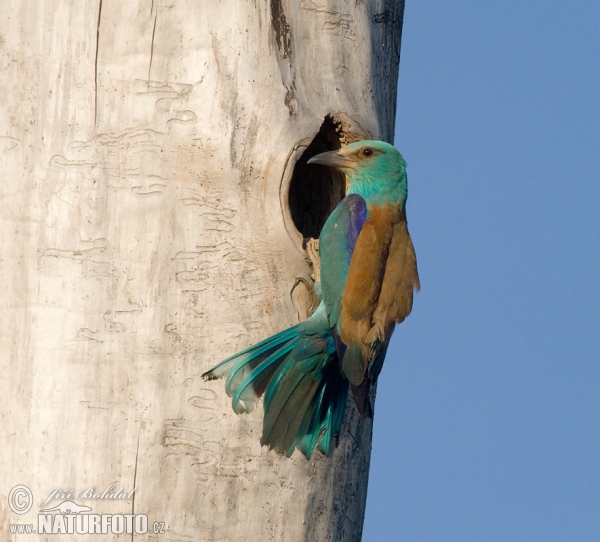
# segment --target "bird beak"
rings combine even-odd
[[[354,158],[340,154],[340,151],[336,150],[322,153],[314,156],[307,161],[308,164],[319,164],[342,169],[349,168],[355,165],[356,162]]]

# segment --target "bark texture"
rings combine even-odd
[[[295,164],[329,114],[343,139],[369,136],[392,141],[403,2],[376,0],[239,0],[170,2],[166,0],[5,0],[0,30],[0,218],[1,358],[0,539],[9,539],[9,523],[36,523],[40,505],[52,488],[102,490],[113,484],[135,494],[128,500],[71,500],[91,507],[94,513],[147,514],[150,522],[165,522],[165,534],[154,539],[171,541],[360,540],[363,521],[371,444],[371,427],[350,403],[339,444],[329,459],[317,452],[309,462],[297,452],[285,459],[260,447],[262,411],[236,417],[221,382],[204,383],[199,376],[219,360],[308,316],[311,303],[311,271],[286,201]],[[6,504],[11,487],[26,484],[34,496],[33,509],[19,517]],[[82,540],[78,534],[60,539]]]

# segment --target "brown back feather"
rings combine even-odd
[[[363,381],[368,365],[374,358],[383,342],[389,341],[395,323],[401,323],[412,309],[413,289],[420,289],[415,252],[408,230],[405,215],[394,205],[371,208],[371,215],[365,223],[357,240],[348,275],[342,303],[342,316],[340,336],[352,354],[342,368],[353,385],[358,385]],[[363,353],[357,357],[357,348]]]

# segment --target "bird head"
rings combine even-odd
[[[368,199],[376,199],[382,201],[382,197],[391,202],[397,196],[406,200],[406,163],[400,153],[390,144],[382,141],[370,140],[364,140],[352,143],[338,150],[322,153],[314,156],[308,160],[307,164],[319,164],[337,168],[348,176],[349,184],[349,193],[357,193]]]

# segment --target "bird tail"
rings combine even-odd
[[[203,375],[207,379],[226,378],[225,388],[232,401],[233,410],[239,414],[253,411],[258,400],[264,393],[264,414],[261,444],[289,457],[297,447],[308,459],[317,445],[323,453],[328,454],[342,424],[348,388],[348,382],[339,369],[339,362],[329,327],[323,311],[318,310],[309,320],[287,329],[228,358]]]

